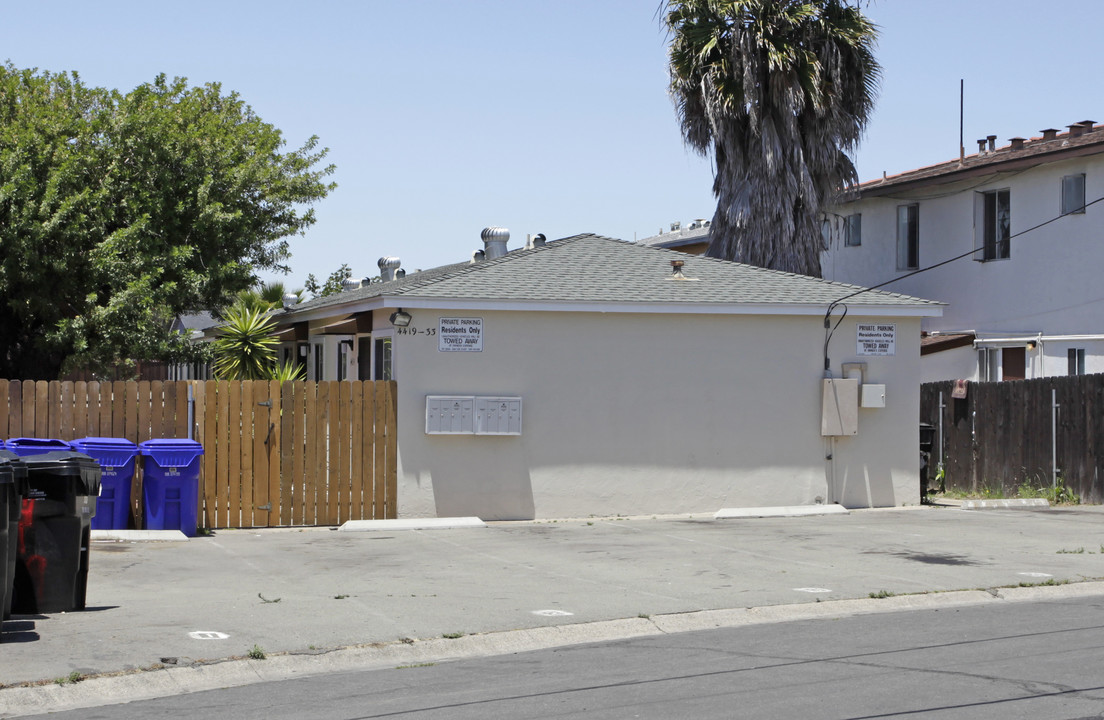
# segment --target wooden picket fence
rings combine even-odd
[[[136,443],[155,438],[187,438],[189,404],[193,411],[193,438],[203,445],[198,499],[199,523],[204,528],[242,528],[339,524],[349,520],[396,518],[397,454],[395,382],[389,381],[297,382],[254,381],[30,382],[0,380],[0,438],[34,437],[70,440],[86,437],[121,437]],[[141,527],[141,476],[137,472],[132,493],[135,527]]]

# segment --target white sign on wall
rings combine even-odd
[[[868,356],[890,356],[895,355],[895,348],[896,328],[895,324],[857,324],[857,354]]]
[[[441,317],[438,334],[440,352],[481,352],[483,348],[483,318],[447,318]]]

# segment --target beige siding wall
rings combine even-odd
[[[867,381],[887,385],[887,408],[860,411],[860,435],[835,443],[835,489],[828,489],[832,466],[825,458],[829,445],[820,435],[823,326],[821,317],[709,316],[540,312],[485,312],[412,310],[416,330],[436,329],[440,317],[482,317],[485,328],[482,353],[439,352],[435,334],[396,335],[394,353],[399,392],[399,517],[475,515],[487,520],[671,513],[711,513],[722,507],[810,504],[820,497],[854,506],[918,504],[918,423],[919,319],[897,319],[896,356],[867,358]],[[523,397],[523,434],[519,437],[425,435],[425,395],[515,395]],[[830,353],[837,376],[842,362],[856,359],[854,314],[837,329]]]

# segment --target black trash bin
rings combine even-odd
[[[0,586],[0,619],[5,620],[10,618],[19,533],[19,522],[22,512],[22,500],[27,494],[27,468],[19,456],[11,451],[0,449],[0,465],[5,465],[11,471],[12,479],[8,494],[4,495],[4,486],[0,484],[0,495],[7,498],[0,501],[0,507],[5,510],[7,526],[7,546],[0,554],[0,577],[5,578]]]
[[[920,472],[920,482],[921,502],[926,502],[930,490],[929,485],[929,480],[931,464],[931,457],[936,429],[933,425],[926,423],[920,423],[920,457],[921,461]]]
[[[21,503],[21,498],[16,492],[13,468],[7,460],[0,460],[0,609],[6,608],[13,584],[14,566],[8,562],[9,549],[16,541],[13,536],[17,533],[17,523],[11,523],[12,508]]]
[[[95,513],[101,475],[100,466],[89,456],[71,451],[60,451],[25,457],[28,490],[19,524],[19,542],[12,605],[12,614],[27,614],[61,612],[85,608],[89,554],[90,524]]]

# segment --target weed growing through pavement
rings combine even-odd
[[[59,685],[72,684],[80,682],[83,678],[82,674],[78,671],[73,671],[67,676],[59,677],[54,682]]]
[[[881,599],[891,597],[895,594],[883,589],[877,592],[873,592],[869,593],[869,597],[873,599]]]
[[[462,637],[466,634],[462,632],[454,632],[450,633],[445,633],[441,636],[446,639],[457,639]]]
[[[1064,549],[1056,550],[1056,554],[1084,554],[1085,552],[1084,547],[1080,547],[1076,550]]]
[[[266,659],[266,655],[263,649],[259,645],[255,644],[248,652],[248,658],[255,660],[262,660]]]

